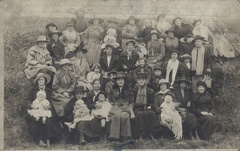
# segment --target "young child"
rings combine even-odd
[[[106,84],[105,91],[107,94],[108,96],[109,94],[112,89],[112,87],[115,83],[114,77],[115,78],[117,74],[117,71],[110,71],[108,74],[108,76],[110,80],[110,81]]]
[[[50,23],[46,25],[46,30],[44,35],[48,38],[46,39],[50,39],[50,37],[48,37],[51,32],[58,29],[59,28],[55,25],[57,24],[51,23]]]
[[[91,70],[92,71],[87,74],[87,81],[91,83],[92,83],[94,79],[101,79],[102,76],[101,71],[101,67],[99,63],[95,63],[92,67]]]
[[[144,39],[139,39],[136,50],[139,55],[140,59],[142,57],[148,57],[148,52],[146,48],[146,43],[145,45]]]
[[[101,107],[102,108],[97,108],[92,110],[92,115],[96,117],[101,119],[101,127],[105,127],[106,122],[110,121],[109,120],[108,115],[109,117],[109,111],[110,111],[112,106],[109,102],[107,98],[107,94],[105,92],[101,91],[101,93],[100,91],[96,97],[96,105],[100,105]]]
[[[117,48],[121,45],[116,41],[116,37],[117,33],[116,29],[110,28],[109,30],[108,28],[107,34],[104,38],[104,43],[101,47],[101,49],[104,49],[106,45],[106,44],[110,44],[111,45],[115,48]]]
[[[155,67],[153,70],[153,74],[151,78],[149,86],[155,91],[153,92],[158,92],[160,90],[158,82],[160,82],[158,81],[165,78],[162,76],[162,68],[160,67]]]
[[[187,54],[185,54],[180,57],[182,58],[184,65],[185,75],[187,80],[191,81],[191,56]]]
[[[138,59],[138,65],[134,71],[134,78],[137,79],[137,75],[139,72],[144,73],[142,72],[147,73],[148,76],[146,80],[147,83],[150,83],[151,75],[151,69],[152,68],[148,67],[147,63],[146,58],[142,57]]]
[[[35,100],[33,102],[31,106],[33,108],[30,110],[28,110],[28,112],[31,116],[35,117],[36,121],[39,121],[41,117],[42,118],[42,122],[45,124],[47,118],[49,118],[53,115],[52,114],[50,110],[50,104],[48,100],[46,98],[46,93],[44,91],[40,90],[41,91],[37,92],[37,96]]]
[[[75,103],[73,112],[74,116],[74,119],[72,123],[65,122],[65,123],[69,128],[73,129],[75,128],[77,123],[81,121],[90,121],[94,118],[91,114],[90,116],[90,110],[88,109],[86,104],[84,104],[84,101],[80,99],[79,101],[78,99]]]
[[[168,94],[166,94],[164,98],[164,102],[162,103],[160,107],[161,107],[161,117],[160,124],[165,126],[172,131],[175,136],[176,141],[177,140],[181,140],[182,138],[182,120],[180,115],[176,109],[176,108],[179,104],[178,103],[174,103],[173,100],[172,96]]]

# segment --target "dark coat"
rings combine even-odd
[[[150,87],[151,88],[155,91],[153,92],[157,92],[160,90],[159,83],[158,85],[159,80],[164,79],[164,77],[162,76],[157,76],[153,75],[151,78],[149,85]]]
[[[137,61],[139,58],[139,56],[137,52],[133,51],[129,59],[128,58],[128,53],[125,51],[123,51],[120,56],[120,62],[122,70],[124,70],[123,67],[123,65],[126,65],[128,67],[127,71],[132,71],[134,70],[136,66],[135,65]]]
[[[119,58],[117,56],[113,55],[112,54],[112,58],[111,58],[109,66],[108,67],[107,60],[107,55],[104,55],[100,57],[100,62],[99,62],[103,71],[107,72],[114,71],[112,70],[117,71],[118,71],[120,67],[119,60]]]
[[[180,39],[187,36],[188,34],[192,34],[192,28],[189,24],[185,24],[183,22],[180,28],[176,26],[174,28],[176,34],[174,35],[179,39]]]
[[[191,91],[186,89],[184,91],[184,98],[182,95],[180,88],[177,88],[175,92],[174,91],[176,98],[177,102],[181,103],[182,104],[178,107],[185,108],[190,108],[188,107],[187,107],[187,103],[192,101],[192,99],[193,95]]]
[[[79,33],[84,32],[87,28],[87,24],[88,26],[87,20],[84,18],[76,17],[76,19],[70,19],[74,22],[75,26],[75,30]]]
[[[148,43],[151,39],[151,35],[150,34],[153,29],[153,28],[150,27],[150,28],[141,29],[139,32],[139,33],[138,37],[141,38],[143,38],[144,41],[147,46]]]
[[[47,50],[49,51],[51,58],[52,56],[53,64],[54,62],[55,61],[59,61],[64,58],[64,52],[65,54],[64,50],[64,46],[63,43],[59,41],[59,40],[55,42],[52,38],[47,44]]]
[[[152,72],[150,67],[146,65],[147,66],[141,67],[140,66],[136,67],[136,69],[134,71],[134,77],[136,81],[137,77],[137,76],[139,72],[144,72],[148,75],[147,76],[146,82],[149,83],[150,83],[150,79],[151,79]]]
[[[97,99],[93,97],[97,97],[96,96],[93,90],[92,90],[88,92],[87,97],[88,102],[87,105],[90,110],[95,109],[96,100]]]

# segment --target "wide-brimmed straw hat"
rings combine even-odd
[[[95,20],[98,20],[100,25],[101,24],[105,21],[101,18],[93,18],[89,20],[88,23],[93,24],[94,19]]]
[[[47,38],[43,35],[39,35],[41,36],[38,36],[36,42],[48,42]]]
[[[33,82],[33,84],[37,84],[38,79],[42,77],[45,78],[45,84],[48,84],[49,83],[51,79],[50,75],[43,73],[38,73],[35,78]]]
[[[72,65],[71,61],[68,59],[62,59],[60,62],[60,66],[65,65]]]
[[[135,24],[139,22],[141,20],[139,19],[138,19],[133,16],[129,16],[129,17],[126,21],[126,25],[127,23],[128,25],[130,20],[134,20],[135,22]]]
[[[47,35],[50,37],[52,37],[53,34],[58,34],[59,37],[63,35],[63,33],[57,30],[55,30],[51,32]]]

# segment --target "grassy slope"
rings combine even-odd
[[[5,64],[4,75],[4,80],[5,84],[4,89],[5,91],[4,96],[5,116],[4,114],[5,142],[5,147],[8,149],[40,149],[32,140],[27,130],[26,124],[24,123],[24,119],[21,115],[21,106],[25,103],[24,98],[31,84],[27,81],[22,72],[23,66],[26,59],[26,50],[32,46],[36,38],[40,33],[44,33],[45,25],[50,22],[55,22],[61,31],[64,26],[64,22],[68,19],[57,19],[27,18],[24,19],[16,17],[12,17],[11,20],[5,20],[4,33],[4,60]],[[138,149],[177,148],[240,148],[239,142],[240,122],[239,106],[240,98],[238,85],[240,85],[240,65],[238,65],[238,58],[229,61],[223,66],[215,64],[214,69],[214,76],[216,80],[214,85],[219,91],[219,98],[215,100],[216,110],[223,124],[224,128],[222,132],[214,135],[210,141],[188,141],[188,140],[178,143],[173,141],[165,140],[150,141],[150,140],[137,142],[133,145],[126,146],[123,148]],[[117,143],[105,142],[96,142],[88,144],[84,147],[78,146],[66,145],[63,143],[53,145],[50,149],[76,149],[80,147],[80,149],[111,149],[119,145]]]

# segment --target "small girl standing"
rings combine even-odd
[[[92,67],[91,70],[92,71],[87,74],[87,81],[91,83],[92,83],[94,79],[100,79],[102,75],[101,72],[101,67],[99,63],[95,63]]]
[[[135,81],[137,79],[137,75],[139,72],[144,73],[142,72],[147,73],[148,76],[147,77],[146,82],[149,83],[150,83],[151,75],[151,69],[147,64],[146,58],[143,57],[138,59],[138,64],[139,64],[134,71],[134,75]]]
[[[52,114],[50,110],[50,104],[48,100],[46,98],[46,93],[44,91],[40,90],[37,94],[37,96],[35,100],[33,102],[31,106],[33,108],[30,110],[28,110],[28,112],[31,116],[35,117],[36,121],[39,121],[41,117],[42,118],[42,122],[45,124],[47,118],[49,118],[53,115]]]

